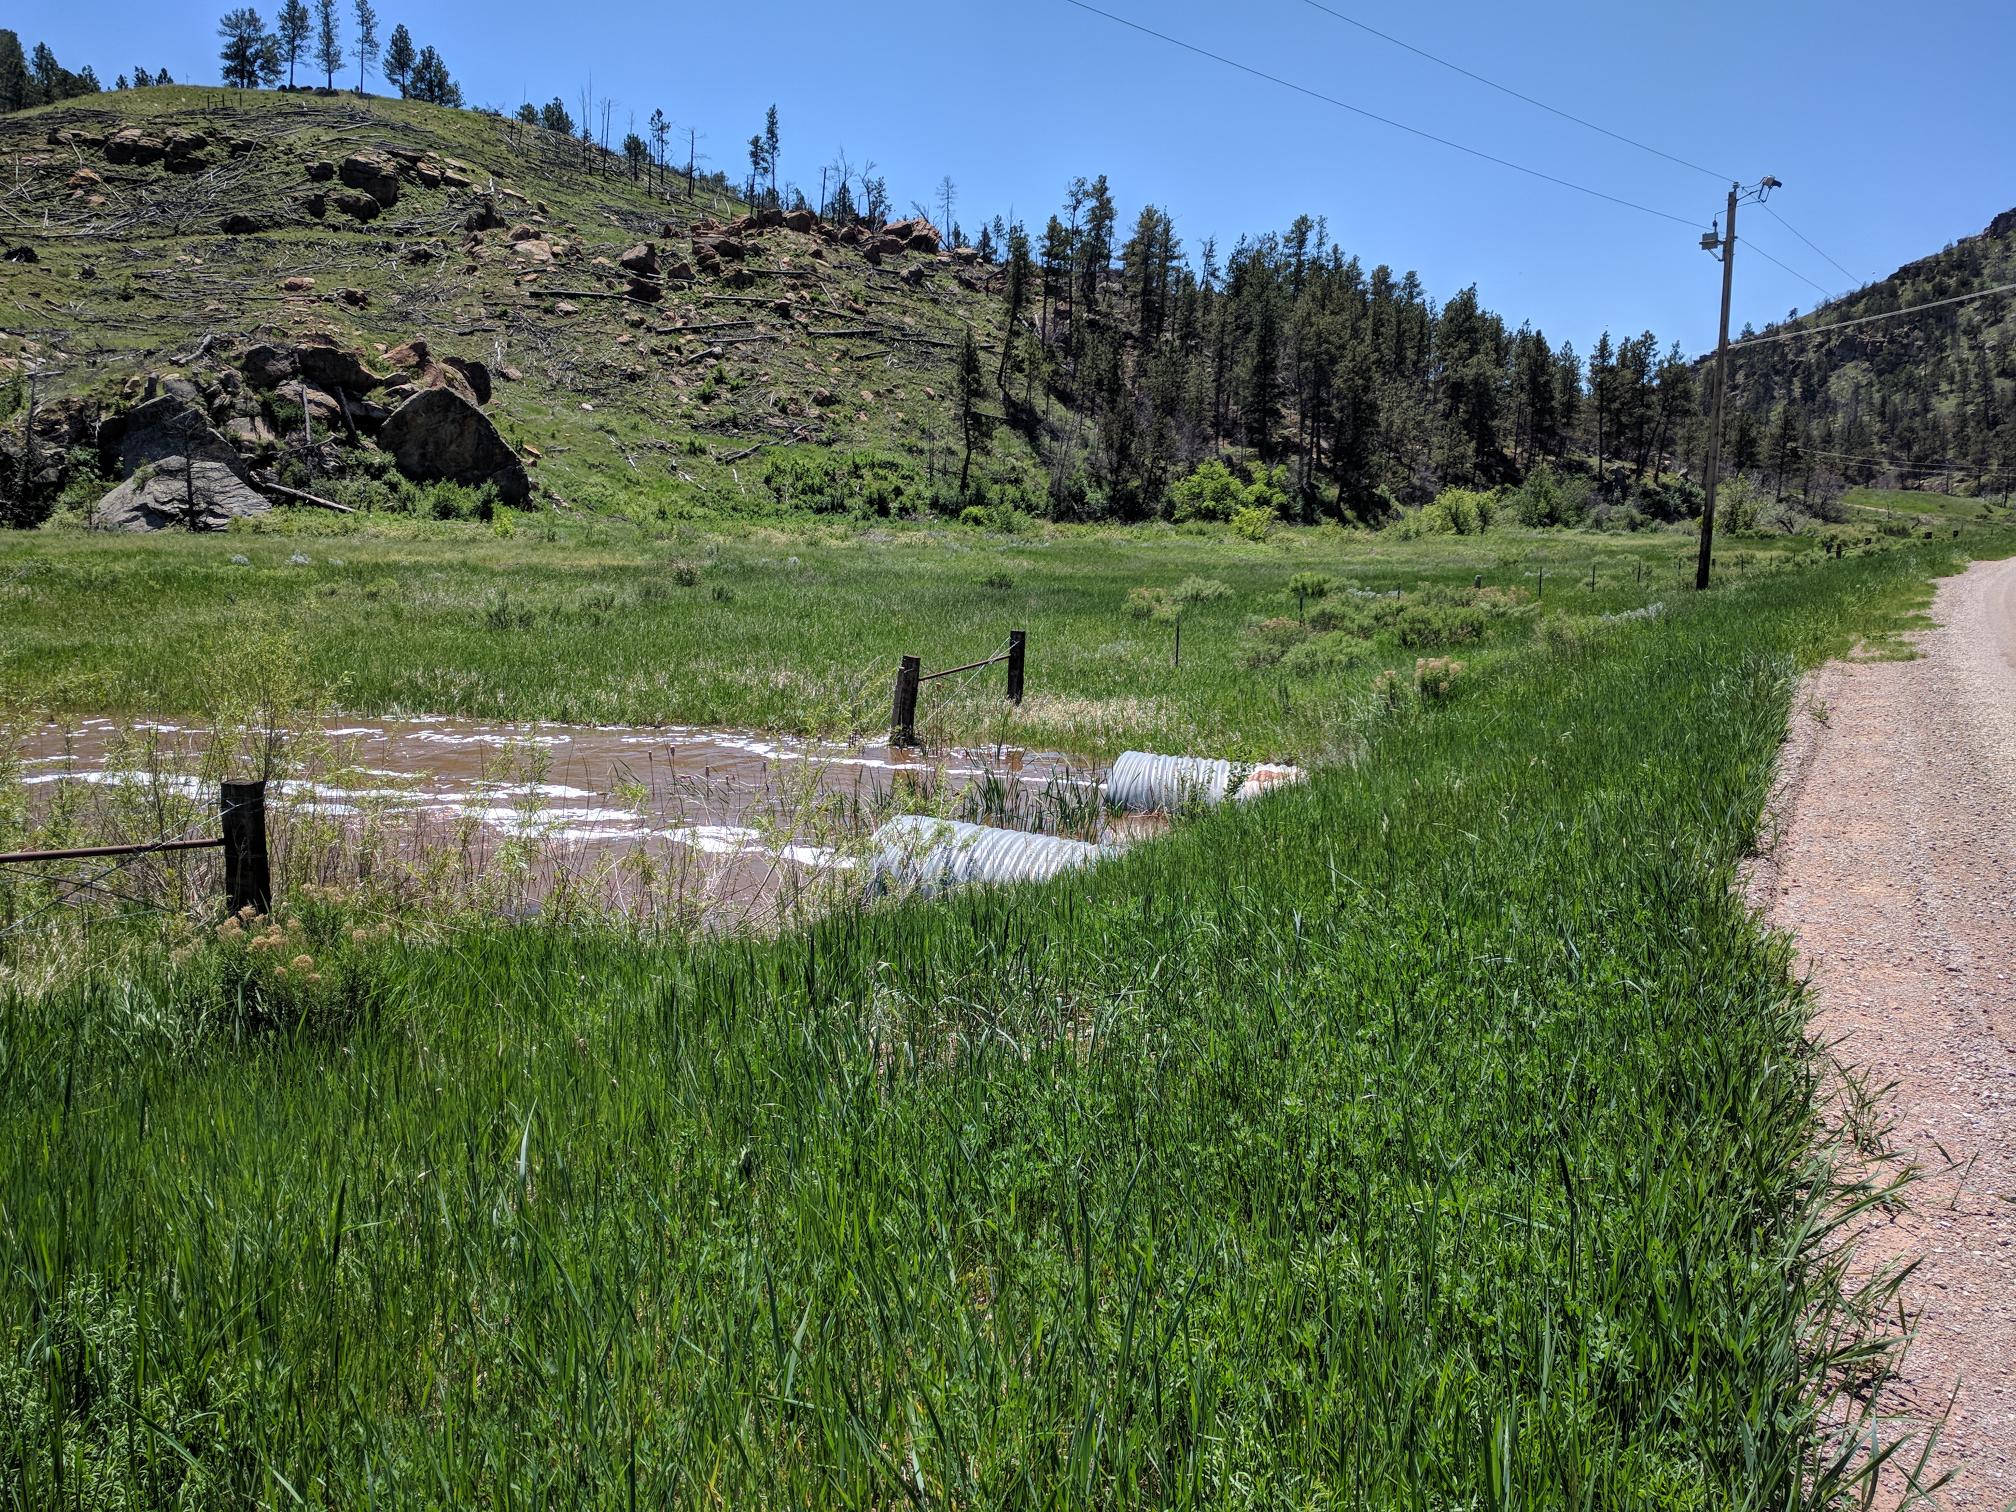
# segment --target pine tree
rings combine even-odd
[[[780,149],[779,116],[774,102],[767,110],[765,127],[763,135],[764,157],[770,179],[770,199],[774,205],[777,201],[777,179]]]
[[[295,69],[312,31],[312,20],[304,0],[284,0],[279,12],[276,35],[281,57],[286,67],[288,89],[293,89],[296,81]]]
[[[255,88],[259,84],[261,53],[266,37],[265,26],[256,9],[243,7],[226,13],[219,23],[218,32],[224,43],[219,56],[223,67],[222,80],[228,85],[243,89]]]
[[[992,435],[994,417],[981,410],[979,406],[985,391],[985,380],[976,343],[969,326],[963,333],[954,387],[964,450],[959,485],[960,499],[968,499],[971,461],[976,450],[985,450]]]
[[[556,96],[541,110],[540,123],[544,128],[571,138],[575,128],[573,120],[561,98]]]
[[[997,386],[1005,393],[1007,376],[1022,314],[1026,307],[1032,270],[1029,238],[1020,224],[1009,228],[1004,303],[1004,318],[1001,356],[996,379]]]
[[[315,62],[325,71],[325,88],[333,90],[335,74],[344,66],[345,58],[341,43],[336,7],[337,0],[315,0]]]
[[[0,28],[0,113],[10,113],[21,109],[29,103],[30,80],[25,55],[18,34],[12,30]]]
[[[354,18],[356,29],[356,50],[359,69],[358,93],[363,95],[368,71],[377,64],[381,52],[377,29],[378,17],[369,0],[354,0]]]
[[[383,74],[387,83],[399,89],[402,97],[406,96],[415,58],[415,49],[409,32],[403,22],[395,25],[389,37],[383,59]]]
[[[462,93],[451,77],[444,61],[432,46],[424,46],[415,60],[409,87],[409,97],[428,103],[458,108],[464,103]]]

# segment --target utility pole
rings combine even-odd
[[[1771,189],[1781,186],[1779,181],[1768,175],[1748,191],[1740,184],[1731,184],[1726,205],[1726,234],[1718,236],[1714,230],[1701,236],[1701,249],[1719,256],[1722,266],[1720,322],[1715,364],[1711,431],[1704,469],[1704,499],[1695,584],[1697,591],[1706,590],[1710,581],[1715,507],[1719,478],[1728,371],[1729,327],[1732,298],[1737,209],[1740,202],[1751,198],[1762,204]]]

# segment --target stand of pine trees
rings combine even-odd
[[[1414,274],[1365,265],[1330,239],[1324,221],[1300,216],[1285,233],[1240,240],[1223,258],[1210,240],[1188,261],[1171,217],[1151,205],[1118,241],[1111,192],[1104,177],[1073,182],[1064,205],[1032,242],[1021,226],[990,227],[990,241],[1010,248],[1004,291],[1012,328],[998,380],[1007,420],[1030,437],[1047,463],[1051,510],[1065,515],[1143,517],[1163,511],[1171,484],[1205,461],[1236,452],[1269,469],[1286,468],[1293,509],[1304,519],[1374,520],[1445,489],[1515,483],[1539,463],[1592,471],[1598,495],[1659,515],[1688,512],[1691,493],[1670,476],[1690,455],[1702,426],[1699,385],[1676,346],[1662,348],[1650,331],[1614,345],[1606,332],[1586,369],[1573,348],[1525,325],[1515,330],[1480,303],[1474,286],[1435,304]]]

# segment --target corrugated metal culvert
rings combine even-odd
[[[899,816],[884,823],[875,833],[868,891],[871,896],[890,891],[932,894],[963,885],[1048,881],[1067,869],[1086,865],[1112,852],[1109,848],[1054,836],[983,826],[925,816]]]
[[[1106,783],[1106,798],[1110,807],[1132,812],[1175,812],[1192,805],[1221,803],[1229,796],[1242,800],[1256,797],[1282,784],[1302,781],[1302,769],[1273,763],[1241,768],[1226,760],[1129,751],[1117,758]]]

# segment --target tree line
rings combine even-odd
[[[357,93],[363,93],[374,70],[404,98],[459,108],[465,101],[441,55],[431,45],[418,48],[404,23],[398,23],[381,43],[378,14],[369,0],[350,0],[350,29],[346,37],[337,0],[284,0],[271,30],[254,7],[241,7],[225,13],[218,26],[223,83],[237,88],[298,88],[298,73],[304,63],[321,75],[323,89],[332,91],[354,63]]]
[[[1285,232],[1243,238],[1225,251],[1209,238],[1189,257],[1169,213],[1148,205],[1124,235],[1105,177],[1074,180],[1061,209],[1036,232],[997,218],[981,230],[982,251],[1000,249],[1007,333],[993,377],[1004,419],[1027,434],[1046,462],[1053,511],[1139,517],[1164,507],[1172,483],[1208,461],[1243,452],[1271,477],[1285,475],[1295,510],[1306,518],[1372,519],[1444,490],[1516,483],[1538,466],[1587,468],[1599,497],[1659,515],[1685,511],[1689,503],[1672,473],[1696,459],[1703,435],[1699,384],[1677,344],[1603,332],[1586,356],[1529,325],[1514,326],[1481,304],[1474,285],[1436,303],[1414,273],[1365,264],[1332,239],[1322,217],[1299,216]]]

